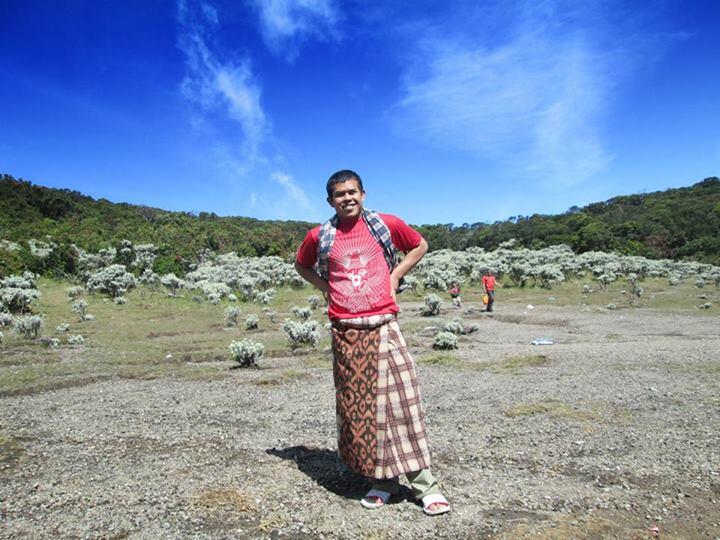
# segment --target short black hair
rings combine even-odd
[[[364,192],[363,184],[359,175],[355,172],[351,170],[341,170],[334,173],[329,179],[326,185],[326,189],[328,197],[332,197],[335,185],[350,180],[356,180],[359,188],[361,192]]]

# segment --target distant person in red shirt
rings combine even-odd
[[[449,291],[448,291],[452,299],[452,303],[456,308],[460,309],[462,300],[461,297],[461,293],[459,285],[455,282],[453,282]]]
[[[417,264],[427,251],[427,244],[421,235],[395,216],[373,212],[364,208],[365,193],[361,178],[354,171],[342,170],[332,175],[327,183],[327,201],[336,214],[324,224],[309,231],[297,252],[295,268],[303,278],[323,292],[329,300],[328,314],[332,325],[333,370],[336,393],[339,455],[349,469],[372,480],[372,488],[360,502],[365,508],[374,509],[384,506],[392,496],[399,493],[399,475],[405,474],[416,497],[422,501],[425,514],[437,515],[451,510],[430,470],[430,454],[414,360],[408,350],[397,321],[398,307],[395,294],[404,287],[403,276]],[[398,250],[406,255],[398,261]]]
[[[492,312],[494,302],[496,281],[495,277],[490,269],[488,269],[485,274],[482,278],[482,284],[484,291],[488,298],[488,301],[486,309],[487,312]]]

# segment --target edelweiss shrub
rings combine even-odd
[[[444,324],[442,331],[452,333],[456,335],[465,335],[470,334],[479,330],[479,326],[475,324],[469,325],[465,325],[462,321],[458,320],[452,321]]]
[[[57,246],[54,242],[43,242],[35,239],[31,239],[27,241],[32,256],[42,259],[44,259],[51,255],[53,251]]]
[[[121,296],[117,297],[115,297],[114,300],[113,300],[116,305],[124,305],[127,303],[127,299],[125,297]]]
[[[315,310],[316,309],[320,306],[320,297],[316,295],[311,295],[306,298],[311,309]]]
[[[84,337],[81,335],[72,335],[67,337],[67,343],[70,345],[80,345],[84,344]]]
[[[241,314],[241,310],[237,307],[228,307],[225,311],[225,320],[227,326],[233,326],[237,325],[238,318]]]
[[[55,328],[56,333],[64,333],[69,331],[69,329],[70,325],[67,323],[63,323],[59,325]]]
[[[150,268],[146,268],[138,278],[139,282],[147,286],[155,291],[160,284],[160,276],[154,272]]]
[[[321,337],[318,328],[318,321],[310,320],[303,322],[296,322],[286,318],[283,328],[288,338],[292,349],[298,348],[304,345],[308,345],[314,348],[318,345]]]
[[[276,296],[277,292],[274,288],[271,288],[266,290],[255,293],[253,299],[261,304],[267,304],[271,303],[275,296]]]
[[[246,330],[251,330],[258,329],[259,322],[259,318],[255,315],[248,315],[245,320],[245,324]]]
[[[13,317],[10,313],[0,312],[0,327],[10,326],[13,322]]]
[[[277,312],[273,310],[268,310],[266,311],[265,312],[266,316],[272,323],[276,322]]]
[[[311,315],[311,309],[307,307],[294,306],[291,310],[293,314],[302,320],[308,320]]]
[[[95,320],[95,316],[91,314],[86,314],[82,316],[82,321],[89,321],[87,322],[93,321]]]
[[[83,320],[85,316],[87,309],[88,305],[85,300],[76,300],[72,305],[72,311],[79,314],[81,320]]]
[[[0,331],[0,345],[3,341],[4,337],[3,332]]]
[[[57,348],[60,344],[60,343],[59,339],[55,338],[45,337],[41,337],[39,340],[40,344],[45,348]]]
[[[706,284],[705,280],[701,277],[700,277],[694,282],[694,286],[697,288],[704,288]]]
[[[14,329],[16,333],[30,339],[36,338],[40,332],[43,324],[43,320],[41,316],[33,315],[16,317],[14,321]]]
[[[453,333],[444,331],[437,334],[434,341],[433,346],[434,349],[444,350],[457,349],[458,347],[458,341],[457,336]]]
[[[4,251],[8,253],[13,253],[21,250],[21,246],[18,243],[3,239],[4,240],[0,240],[0,250]]]
[[[262,358],[264,351],[264,344],[247,339],[244,339],[239,341],[233,341],[229,347],[232,358],[236,361],[243,367],[256,366],[258,361]]]
[[[30,312],[30,304],[35,300],[40,297],[40,292],[35,288],[34,279],[34,274],[27,272],[21,276],[12,275],[0,280],[0,311],[6,311],[20,314]]]
[[[152,244],[139,244],[134,247],[134,258],[131,264],[134,267],[144,271],[152,268],[157,257],[157,252],[158,248]]]
[[[441,301],[440,297],[432,293],[424,297],[425,309],[421,312],[425,316],[436,316],[440,314],[441,306]]]
[[[186,278],[191,284],[203,281],[218,283],[224,283],[232,289],[239,291],[245,300],[253,300],[257,291],[279,286],[289,285],[295,287],[304,283],[294,270],[292,265],[275,256],[267,257],[239,257],[233,252],[217,256],[214,260],[205,262],[198,266],[196,270],[187,274]]]
[[[66,291],[69,299],[71,300],[75,300],[79,298],[84,292],[84,288],[80,286],[72,286],[74,287],[67,288]]]
[[[136,287],[137,281],[134,275],[127,272],[125,266],[118,264],[114,264],[90,275],[86,284],[89,291],[105,293],[112,298],[122,296],[127,292]]]
[[[444,324],[442,331],[444,332],[448,332],[452,333],[456,335],[462,335],[464,332],[464,328],[462,324],[458,321],[452,321]]]
[[[178,290],[184,285],[184,281],[179,278],[173,273],[169,273],[164,275],[160,278],[160,283],[170,291],[169,296],[176,297]]]

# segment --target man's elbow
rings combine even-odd
[[[429,248],[427,241],[423,238],[422,238],[420,243],[418,246],[419,251],[418,252],[421,258],[422,257],[427,253],[427,252]]]

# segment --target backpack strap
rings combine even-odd
[[[371,234],[382,248],[385,260],[391,272],[398,265],[399,253],[392,241],[390,230],[379,215],[374,211],[363,209],[362,217],[368,227]],[[316,272],[325,280],[329,280],[329,258],[339,221],[336,214],[321,226],[318,237]],[[397,291],[401,292],[407,288],[406,281],[402,277]]]

